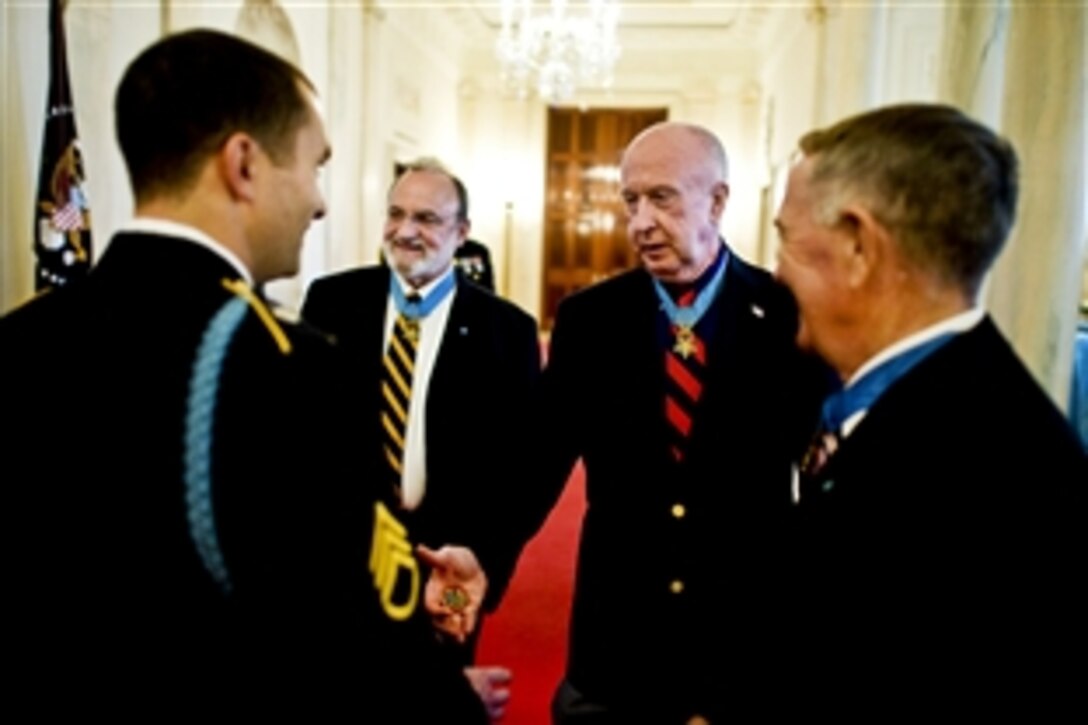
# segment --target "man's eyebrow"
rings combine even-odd
[[[665,193],[676,193],[676,187],[666,184],[660,184],[637,190],[629,187],[621,187],[620,192],[624,194],[647,195]]]

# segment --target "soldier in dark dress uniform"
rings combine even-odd
[[[337,352],[322,336],[276,318],[259,290],[264,281],[296,273],[303,232],[326,211],[316,175],[330,153],[310,82],[296,68],[248,43],[211,31],[192,31],[160,40],[129,65],[116,96],[117,133],[135,193],[137,218],[118,233],[87,280],[44,295],[0,320],[7,496],[4,557],[7,612],[4,639],[11,698],[44,713],[107,713],[121,719],[204,713],[338,712],[369,721],[487,721],[461,670],[431,656],[435,636],[423,609],[421,572],[406,530],[351,459],[358,436],[340,407],[341,369]]]

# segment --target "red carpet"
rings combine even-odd
[[[565,667],[568,622],[579,531],[585,506],[583,469],[579,464],[573,472],[564,492],[537,536],[525,547],[508,590],[497,612],[485,622],[477,652],[477,662],[481,665],[501,665],[512,669],[511,700],[502,723],[506,725],[547,725],[550,721],[550,700]]]

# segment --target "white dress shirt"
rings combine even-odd
[[[426,420],[426,402],[430,379],[449,317],[451,306],[457,291],[456,287],[426,316],[420,319],[420,334],[413,366],[413,379],[409,404],[401,486],[402,504],[409,510],[416,508],[422,500],[426,486],[426,447],[425,442]],[[406,296],[415,292],[425,299],[447,276],[455,273],[452,264],[446,272],[417,290],[411,287],[395,270],[391,270],[394,283],[400,285]],[[387,298],[383,344],[383,353],[387,351],[394,324],[399,313],[391,293]]]
[[[976,327],[985,316],[985,310],[981,308],[973,308],[949,317],[897,341],[879,352],[858,368],[845,385],[847,389],[870,371],[890,359],[945,334],[961,334]],[[864,418],[868,409],[863,409],[846,418],[843,422],[839,435],[840,439],[848,437]]]

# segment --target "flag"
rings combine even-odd
[[[35,253],[36,257],[35,290],[41,290],[64,285],[86,275],[90,268],[92,257],[89,205],[84,186],[84,170],[78,143],[66,53],[62,0],[50,0],[50,81],[46,111],[35,214]]]

